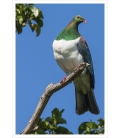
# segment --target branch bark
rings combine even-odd
[[[70,75],[66,77],[65,81],[61,83],[61,82],[54,84],[52,84],[52,83],[47,86],[42,96],[41,97],[39,102],[35,110],[33,115],[28,123],[26,127],[21,133],[22,134],[30,134],[30,133],[35,127],[44,109],[53,93],[57,92],[59,90],[67,85],[74,80],[77,76],[81,74],[86,67],[90,65],[87,63],[81,63],[83,64],[79,64],[81,65],[77,67]]]

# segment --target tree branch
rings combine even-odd
[[[52,83],[47,86],[42,96],[41,97],[39,102],[34,113],[26,127],[21,133],[22,134],[29,134],[35,127],[35,126],[37,123],[44,109],[53,93],[57,92],[59,90],[67,85],[74,80],[77,76],[81,74],[86,67],[90,65],[87,63],[83,63],[78,67],[76,67],[78,68],[73,71],[75,72],[73,72],[68,76],[66,78],[64,82],[60,82],[55,84],[52,84]]]

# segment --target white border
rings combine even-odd
[[[43,0],[45,1],[39,0],[33,0],[35,1],[27,0],[13,0],[13,8],[12,6],[13,12],[13,44],[13,52],[11,53],[15,53],[13,55],[13,101],[13,116],[12,120],[13,124],[12,128],[13,132],[12,131],[13,137],[27,137],[31,138],[36,137],[48,137],[46,136],[53,137],[82,137],[101,138],[107,138],[108,134],[108,122],[107,118],[108,114],[107,106],[108,102],[107,97],[108,93],[107,95],[108,88],[107,90],[107,60],[108,56],[107,51],[107,19],[108,3],[108,1],[106,0],[81,0],[77,1],[77,0],[72,1],[68,0],[70,1],[63,0],[65,1],[53,0]],[[90,3],[95,4],[104,4],[104,56],[105,60],[104,65],[104,74],[105,78],[104,87],[105,106],[104,110],[105,118],[105,134],[103,135],[71,135],[17,135],[15,134],[16,126],[16,121],[15,123],[16,118],[16,114],[15,110],[16,104],[15,100],[16,96],[15,89],[16,91],[16,84],[15,80],[16,74],[15,70],[16,64],[15,65],[16,59],[15,54],[16,48],[14,47],[16,47],[15,43],[16,37],[14,31],[15,33],[15,11],[15,3],[32,3],[30,2],[34,3],[38,3],[37,4],[41,3],[46,4],[57,4],[55,3],[60,4],[58,3],[65,4],[73,4],[77,3],[82,4],[82,3],[86,4]]]
[[[13,136],[15,136],[16,126],[16,120],[15,122],[16,118],[16,41],[15,26],[15,2],[13,2],[12,8],[13,10],[13,14],[12,12],[13,16],[12,15],[13,19],[12,21],[13,27],[12,25],[13,32],[13,36],[12,34],[13,39],[12,44],[13,42],[13,53],[12,51],[13,55],[13,73],[12,71],[13,79],[13,86],[12,84],[13,90],[13,100],[12,98],[13,104],[12,102],[13,106],[13,117],[12,115],[13,119],[12,117],[13,127],[12,125]]]
[[[54,0],[13,0],[13,4],[18,3],[34,3],[39,4],[37,3],[42,4],[40,3],[47,4],[61,4],[59,3],[63,4],[68,3],[66,4],[73,3],[71,4],[78,3],[80,4],[85,3],[85,4],[92,3],[101,3],[99,4],[104,3],[105,4],[106,3],[107,5],[107,0],[56,0],[58,1]]]

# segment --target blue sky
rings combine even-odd
[[[31,32],[31,29],[27,25],[23,30],[21,35],[16,34],[16,133],[18,134],[25,128],[33,113],[38,103],[40,98],[44,91],[47,85],[51,83],[56,83],[60,81],[65,75],[65,74],[60,68],[56,62],[53,56],[52,43],[56,37],[68,24],[74,16],[79,14],[85,18],[87,22],[86,24],[82,23],[79,27],[79,31],[86,40],[88,44],[92,56],[95,75],[95,95],[98,105],[100,109],[100,115],[94,115],[89,112],[79,116],[75,112],[75,94],[73,82],[53,95],[47,105],[42,114],[41,118],[45,118],[51,115],[51,111],[56,107],[60,109],[65,109],[63,116],[67,120],[67,125],[63,125],[66,127],[72,132],[77,135],[78,131],[78,127],[82,122],[87,121],[97,121],[98,118],[104,118],[104,5],[102,4],[40,4],[35,6],[40,8],[43,13],[44,17],[44,25],[42,28],[40,36],[36,38],[36,34]]]

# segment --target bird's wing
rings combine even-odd
[[[85,40],[83,38],[81,39],[80,40],[80,41],[77,46],[78,48],[79,53],[83,56],[84,62],[86,62],[90,64],[91,65],[87,67],[88,73],[89,71],[90,79],[90,83],[92,88],[94,89],[95,80],[94,77],[94,71],[93,67],[92,58],[87,44]]]

